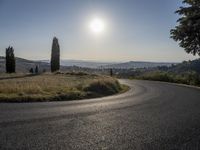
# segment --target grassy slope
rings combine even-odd
[[[57,101],[68,100],[72,100],[88,98],[100,97],[114,94],[118,93],[124,89],[119,83],[116,79],[106,76],[89,75],[83,74],[72,75],[70,74],[46,74],[34,76],[32,75],[25,75],[21,74],[16,75],[15,74],[11,75],[0,75],[0,102],[22,102],[45,101],[52,101],[59,100]]]

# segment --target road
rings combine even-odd
[[[114,149],[118,150],[122,149],[139,150],[157,150],[180,149],[195,150],[200,149],[200,90],[187,87],[165,83],[149,81],[139,81],[121,80],[120,82],[127,84],[132,88],[124,94],[103,98],[87,100],[77,101],[41,103],[28,103],[14,104],[4,103],[0,104],[0,149],[37,150],[73,150],[78,149],[82,150],[107,149]]]

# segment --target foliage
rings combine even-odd
[[[38,74],[39,73],[39,69],[37,64],[35,68],[35,73]]]
[[[32,74],[34,73],[34,72],[33,68],[32,68],[28,71]]]
[[[60,68],[60,47],[58,41],[58,40],[55,36],[53,39],[52,49],[51,58],[51,72],[55,72],[59,70]]]
[[[6,48],[6,72],[9,73],[15,73],[15,68],[16,64],[15,66],[15,60],[14,51],[13,47],[8,46],[10,47]]]
[[[185,61],[179,64],[175,65],[172,65],[174,66],[168,68],[166,71],[174,72],[176,73],[180,73],[190,71],[190,72],[193,71],[199,74],[200,74],[200,59],[195,59],[197,60],[189,61]]]
[[[125,78],[136,79],[151,80],[169,82],[178,83],[187,84],[191,85],[200,86],[200,59],[195,59],[197,60],[189,61],[185,61],[181,63],[167,67],[163,66],[154,68],[143,68],[132,70],[126,70],[128,71],[120,70],[114,70],[118,72],[117,76],[120,77]]]
[[[112,78],[113,74],[113,69],[110,69],[110,75]]]
[[[99,80],[101,81],[97,81],[93,82],[83,89],[88,92],[92,92],[98,95],[108,95],[112,94],[117,93],[122,90],[122,88],[118,81],[116,80],[117,81],[109,80],[111,81],[105,80]]]
[[[171,30],[171,37],[176,41],[180,42],[179,45],[184,48],[187,53],[191,53],[194,55],[198,54],[200,57],[200,1],[198,0],[185,0],[182,2],[186,4],[185,7],[180,7],[179,10],[176,11],[177,14],[181,15],[180,19],[178,19],[178,25],[175,27],[176,28]]]
[[[200,86],[200,75],[193,71],[191,72],[186,72],[179,74],[163,71],[152,71],[136,77],[138,79],[148,80],[159,81],[169,82],[176,83],[180,83],[184,84]]]

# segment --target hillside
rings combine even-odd
[[[96,69],[101,68],[108,69],[106,68],[121,69],[130,69],[135,68],[133,69],[142,68],[151,68],[161,66],[168,66],[168,67],[172,65],[173,64],[178,64],[176,63],[171,63],[153,62],[135,61],[131,61],[122,63],[116,62],[104,62],[94,61],[76,60],[61,60],[61,65],[66,66],[76,66],[86,68],[91,68]],[[42,62],[49,62],[49,60],[46,60]]]
[[[138,69],[138,70],[133,72],[131,76],[128,77],[139,79],[161,81],[179,83],[191,85],[200,86],[200,59],[195,59],[197,60],[189,61],[185,61],[181,63],[176,65],[172,65],[171,67],[158,67],[151,69]]]
[[[86,70],[91,72],[96,71],[98,71],[103,68],[106,69],[112,68],[117,69],[130,69],[135,68],[133,69],[142,68],[152,68],[160,66],[170,66],[174,63],[166,63],[146,62],[142,62],[132,61],[124,63],[116,63],[104,62],[92,61],[72,60],[61,60],[61,70],[64,71],[76,71],[81,70],[79,71],[84,71]],[[35,61],[25,59],[16,57],[16,68],[17,72],[20,72],[25,73],[29,72],[30,68],[35,68],[36,65],[40,66],[39,67],[40,72],[46,71],[50,71],[50,67],[49,60],[45,60]],[[0,73],[5,72],[5,57],[0,56]]]
[[[29,72],[30,68],[35,68],[37,64],[40,68],[40,71],[47,70],[49,70],[49,63],[47,63],[39,61],[33,61],[20,58],[17,57],[16,60],[16,68],[17,72],[21,72],[24,73]],[[0,73],[5,72],[5,57],[2,57],[1,55],[0,60]]]
[[[113,64],[109,62],[105,62],[91,61],[77,60],[61,60],[61,65],[64,66],[77,66],[85,68],[94,68],[94,69],[98,68],[102,66],[110,65]]]
[[[195,59],[197,60],[189,61],[185,61],[179,64],[175,65],[174,65],[171,67],[169,69],[170,72],[179,73],[191,71],[193,71],[199,74],[200,74],[200,59]]]
[[[123,69],[130,69],[135,68],[133,69],[142,68],[152,68],[160,66],[168,66],[168,67],[172,65],[173,64],[178,64],[176,63],[170,63],[154,62],[150,62],[130,61],[131,62],[121,63],[116,64],[108,65],[103,66],[103,68],[108,68]]]

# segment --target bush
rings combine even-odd
[[[93,82],[86,87],[85,86],[84,91],[91,93],[89,92],[91,92],[95,94],[102,95],[108,95],[117,93],[122,90],[122,88],[118,81],[109,81],[99,80],[95,82]]]
[[[138,78],[141,78],[147,80],[151,80],[162,81],[169,82],[173,82],[173,77],[169,74],[165,72],[155,71],[157,72],[153,72],[147,73]]]

